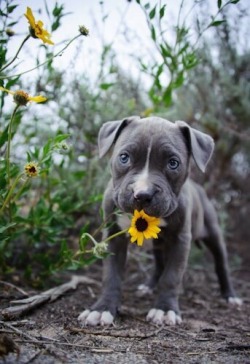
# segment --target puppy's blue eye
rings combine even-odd
[[[168,167],[172,170],[174,170],[178,168],[179,166],[179,162],[175,159],[170,159],[168,163]]]
[[[129,162],[129,158],[130,159],[128,154],[126,153],[122,153],[119,157],[120,162],[123,164],[127,164]]]

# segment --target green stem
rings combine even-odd
[[[8,133],[8,138],[6,154],[6,161],[7,177],[7,182],[9,187],[10,183],[10,151],[11,143],[12,125],[13,121],[16,113],[20,105],[16,105],[16,106],[12,114],[11,119],[9,124]]]
[[[30,178],[27,178],[26,180],[17,192],[14,197],[12,201],[14,202],[15,201],[20,197],[24,189],[27,185],[30,180]]]
[[[11,65],[16,59],[26,41],[30,38],[30,35],[28,35],[23,41],[18,49],[16,54],[11,61],[4,66],[0,71],[1,72]]]
[[[17,184],[24,174],[25,173],[22,173],[18,175],[14,181],[8,193],[0,210],[0,216],[4,210],[6,206],[9,202],[13,193],[14,190]]]
[[[127,229],[122,230],[112,235],[101,241],[102,242],[107,242],[112,239],[125,233],[128,231],[128,227]],[[99,244],[93,237],[91,234],[85,233],[83,235],[88,237],[94,244],[95,245]],[[84,253],[91,253],[92,251],[93,250],[88,250],[83,252],[79,250],[74,254],[74,257],[72,258],[75,258],[80,255]]]
[[[112,239],[125,233],[128,231],[128,228],[125,229],[120,231],[110,236],[103,240],[103,242],[108,242],[109,240],[113,240]]]
[[[1,76],[0,79],[10,79],[16,77],[18,77],[22,75],[30,72],[37,69],[42,66],[54,59],[54,58],[58,56],[65,50],[69,47],[69,45],[79,37],[83,35],[79,34],[76,36],[67,43],[66,46],[54,55],[48,58],[44,62],[39,64],[35,67],[28,70],[15,75],[9,76]]]

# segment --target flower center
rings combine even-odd
[[[35,32],[37,36],[42,35],[43,34],[43,30],[37,23],[35,26]]]
[[[16,104],[24,106],[28,103],[29,99],[29,95],[25,92],[22,90],[17,90],[14,94],[13,98]]]
[[[140,217],[141,218],[138,218],[135,224],[136,225],[136,229],[140,232],[141,232],[145,231],[148,227],[148,223],[145,219]]]
[[[29,168],[29,172],[32,173],[36,173],[36,168],[33,166]]]

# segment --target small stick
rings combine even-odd
[[[19,316],[35,308],[48,301],[52,302],[69,290],[73,290],[77,288],[78,284],[82,283],[89,284],[93,284],[99,286],[100,283],[90,278],[83,276],[78,276],[74,275],[69,282],[63,284],[48,290],[40,294],[36,295],[23,299],[11,301],[14,306],[9,307],[2,310],[2,314],[6,319],[10,319],[10,318]]]
[[[33,341],[38,342],[40,341],[26,333],[25,332],[18,329],[12,325],[3,321],[0,321],[0,324],[12,330],[12,332],[14,331],[15,333],[19,335],[27,338]]]
[[[30,295],[22,289],[11,283],[3,281],[0,280],[0,284],[2,284],[10,287],[17,290],[18,291],[23,295],[27,297]]]

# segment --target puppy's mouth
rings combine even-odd
[[[119,194],[115,200],[117,206],[120,210],[124,212],[133,214],[135,210],[139,211],[143,210],[147,215],[152,216],[159,218],[165,218],[171,215],[176,209],[178,205],[177,203],[177,199],[173,197],[168,199],[159,197],[155,198],[150,201],[139,201],[134,198],[134,196],[127,196]]]

